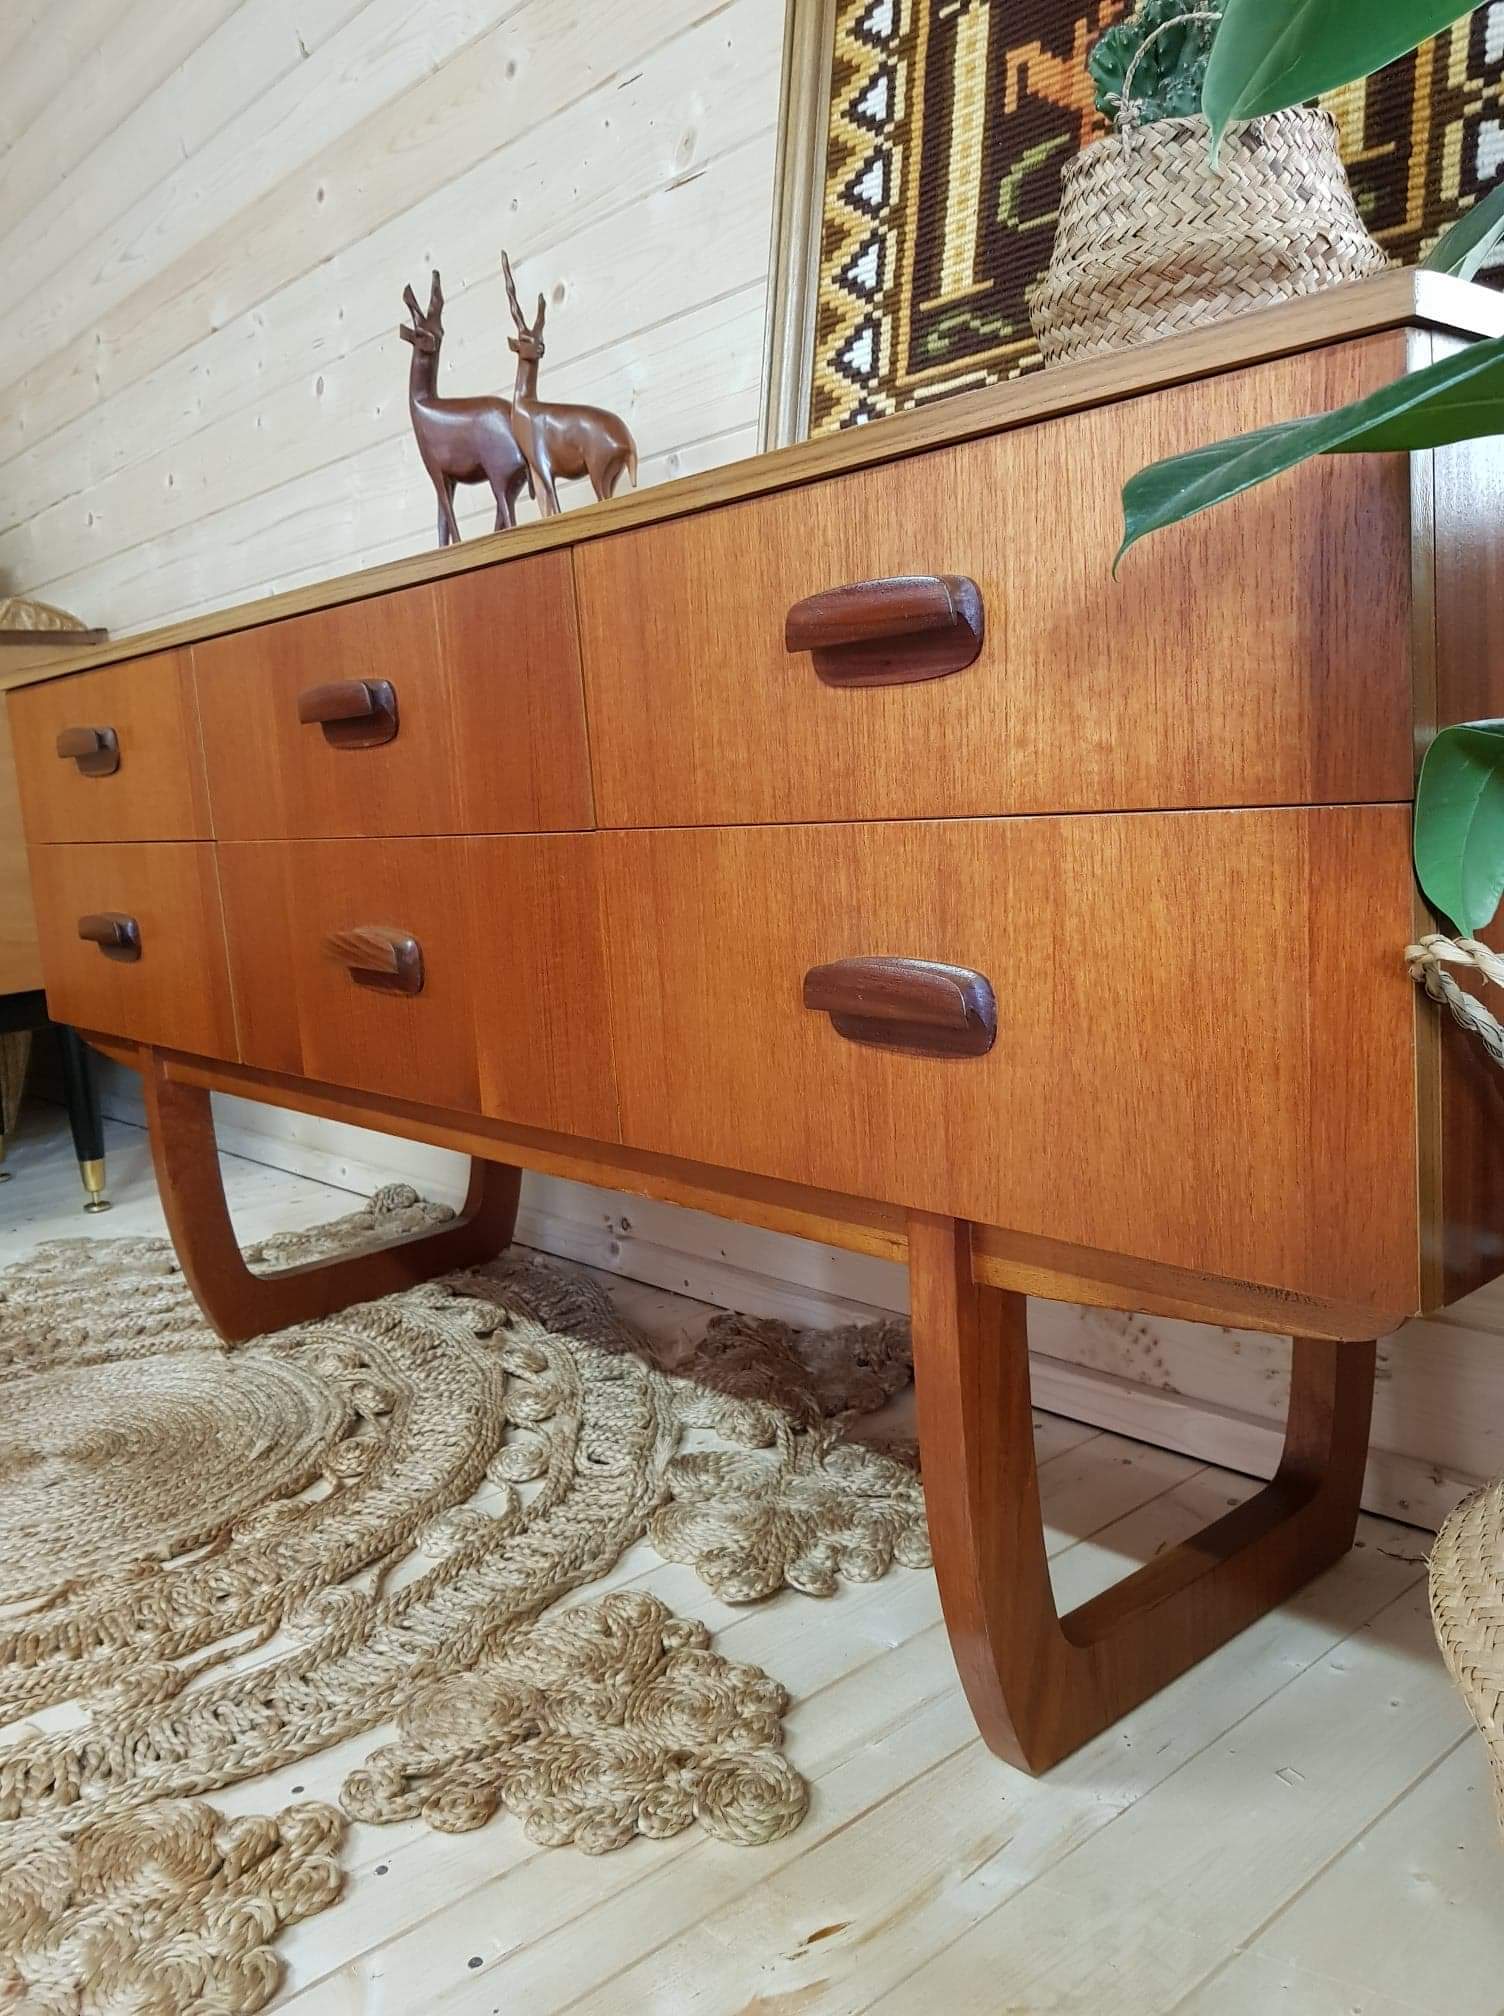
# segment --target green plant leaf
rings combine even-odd
[[[1226,0],[1203,89],[1202,108],[1212,127],[1213,155],[1229,123],[1281,110],[1382,68],[1474,9],[1455,0]]]
[[[1418,784],[1414,820],[1414,858],[1420,886],[1432,907],[1451,920],[1462,936],[1474,936],[1492,920],[1504,895],[1504,720],[1487,720],[1448,727],[1440,731],[1425,755]]]
[[[1423,267],[1455,275],[1466,280],[1472,280],[1504,236],[1504,181],[1501,181],[1463,213],[1443,235],[1421,263]]]
[[[1140,538],[1191,517],[1292,468],[1318,454],[1423,450],[1470,438],[1504,432],[1504,339],[1489,339],[1406,376],[1359,401],[1331,413],[1281,423],[1152,464],[1129,479],[1123,490],[1124,536],[1113,570]]]

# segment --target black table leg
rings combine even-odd
[[[82,1181],[89,1198],[83,1209],[90,1214],[111,1209],[105,1190],[104,1141],[93,1060],[90,1051],[72,1028],[60,1025],[57,1030],[66,1104]]]

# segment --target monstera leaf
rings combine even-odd
[[[1282,110],[1378,70],[1474,10],[1453,0],[1226,0],[1203,87],[1202,108],[1211,125],[1214,151],[1230,122]]]
[[[1504,720],[1489,720],[1444,728],[1432,743],[1423,762],[1415,805],[1414,854],[1417,876],[1429,904],[1451,920],[1463,937],[1474,936],[1493,919],[1504,891]]]
[[[1130,478],[1123,491],[1125,533],[1113,570],[1133,545],[1148,534],[1180,522],[1288,470],[1318,454],[1423,450],[1470,438],[1504,432],[1504,338],[1477,343],[1335,412],[1278,424],[1155,463]]]

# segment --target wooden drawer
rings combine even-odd
[[[32,894],[21,821],[17,781],[6,712],[0,709],[0,995],[29,990],[42,985]]]
[[[246,1063],[293,1075],[608,1141],[619,1139],[611,1061],[596,838],[581,835],[367,842],[233,843],[220,847],[232,975]],[[328,941],[370,928],[416,943],[422,987],[405,992],[418,973],[358,981]]]
[[[105,1034],[231,1061],[238,1057],[225,954],[219,889],[213,847],[194,843],[138,843],[32,847],[30,856],[48,1009],[54,1019]],[[127,943],[113,953],[77,934],[84,918],[118,918]]]
[[[170,651],[12,691],[8,701],[26,832],[30,842],[202,839],[211,833],[190,660],[186,651]],[[79,758],[59,754],[59,736],[93,729],[101,746]]]
[[[1401,332],[1229,374],[579,546],[575,559],[599,821],[604,826],[702,824],[1402,799],[1413,775],[1409,617],[1409,476],[1403,458],[1329,458],[1139,547],[1112,581],[1123,479],[1152,458],[1362,395],[1404,370]],[[842,688],[817,676],[810,654],[785,649],[785,617],[794,603],[838,585],[913,574],[971,577],[980,589],[986,629],[980,656],[968,668],[918,683]]]
[[[593,824],[579,661],[568,555],[556,552],[250,629],[194,647],[217,835],[222,839],[401,835],[589,828]],[[390,715],[321,725],[300,721],[300,697],[324,686],[387,681],[395,697],[396,733],[382,742]]]
[[[1013,1232],[1279,1291],[1300,1298],[1401,1314],[1418,1307],[1414,991],[1400,957],[1412,920],[1408,808],[1379,807],[608,834],[604,838],[622,1139],[630,1146],[969,1219]],[[887,955],[976,970],[996,989],[997,1041],[984,1056],[915,1056],[850,1040],[801,999],[806,972],[829,962]]]

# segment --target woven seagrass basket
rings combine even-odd
[[[1323,110],[1296,107],[1228,130],[1216,168],[1211,165],[1208,122],[1199,116],[1132,124],[1084,149],[1065,169],[1059,227],[1050,266],[1029,297],[1032,325],[1047,366],[1119,350],[1370,275],[1388,263],[1358,214],[1339,153],[1335,121]]]
[[[1437,1637],[1450,1671],[1484,1737],[1491,1760],[1499,1825],[1504,1831],[1504,1482],[1504,1478],[1466,1499],[1448,1519],[1437,1538],[1430,1561],[1431,1608]]]

